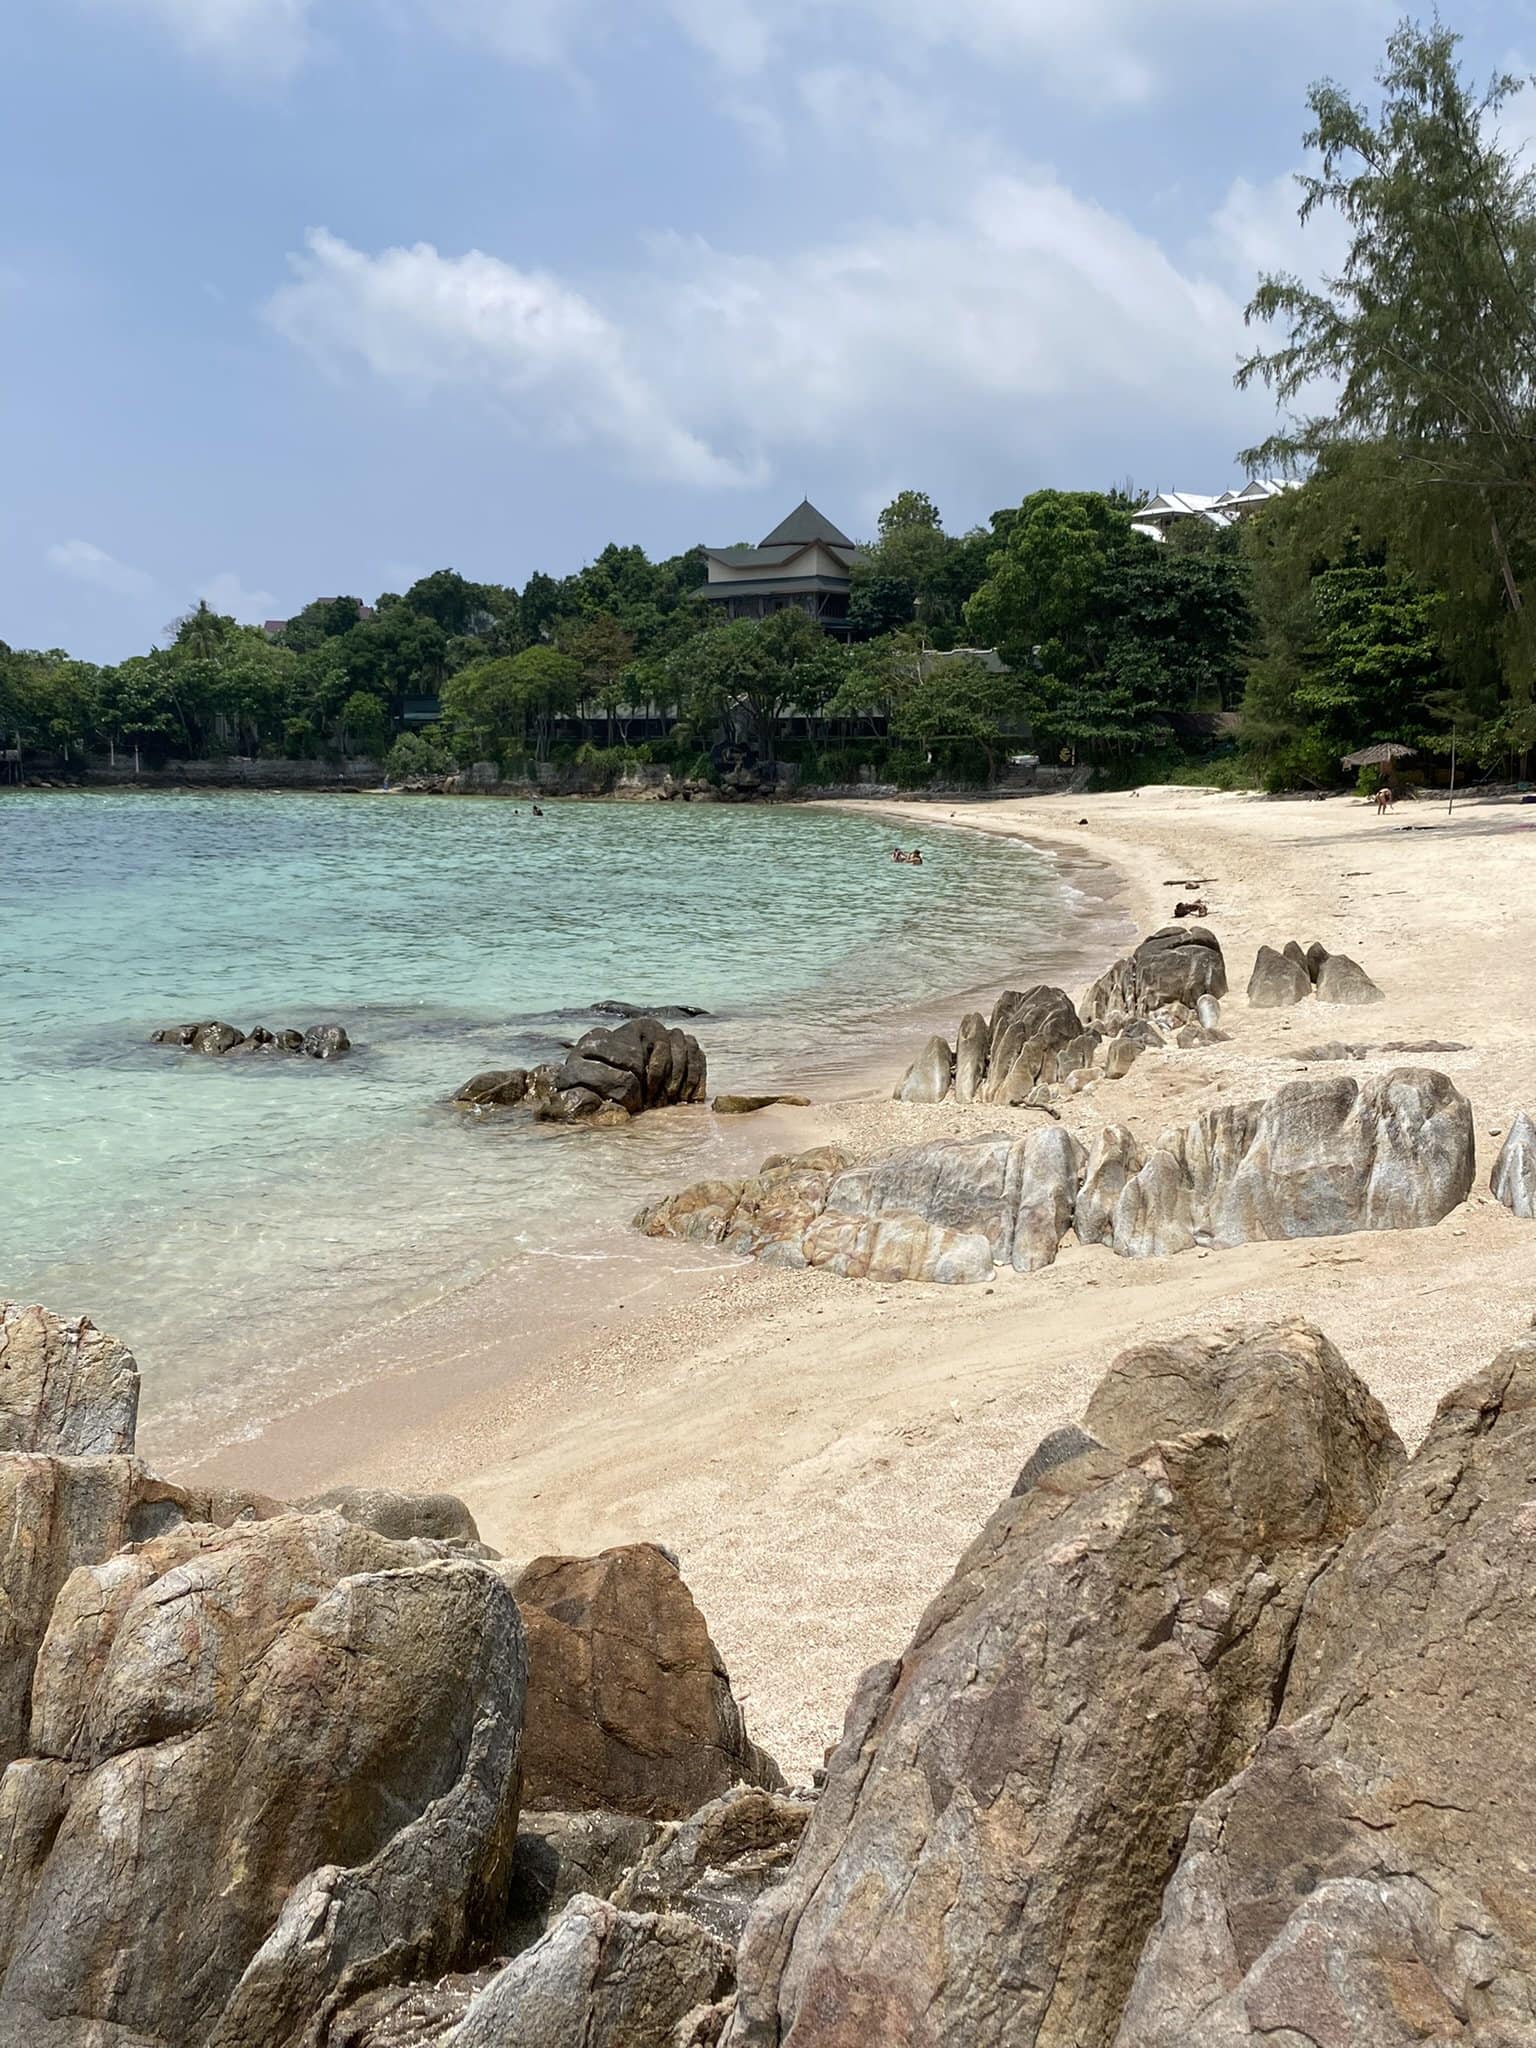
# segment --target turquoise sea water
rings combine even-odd
[[[616,1230],[645,1196],[740,1158],[742,1127],[695,1110],[655,1114],[618,1133],[549,1131],[519,1119],[476,1124],[444,1103],[478,1069],[543,1059],[598,1020],[581,1013],[598,998],[699,1005],[712,1089],[834,1084],[891,1044],[894,1020],[942,997],[1048,968],[1091,912],[1048,857],[1016,843],[940,830],[924,832],[925,867],[896,866],[889,825],[833,811],[549,803],[542,821],[509,804],[331,796],[30,793],[0,794],[0,1091],[0,1292],[91,1315],[155,1365],[145,1398],[174,1403],[215,1382],[245,1391],[294,1352],[518,1257],[539,1258],[586,1231]],[[198,1060],[145,1042],[157,1024],[209,1017],[277,1027],[341,1020],[357,1046],[342,1062]]]

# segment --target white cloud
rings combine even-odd
[[[154,579],[145,572],[122,562],[92,542],[77,538],[48,546],[45,558],[54,570],[86,585],[120,597],[140,597],[148,595],[154,588]]]
[[[280,81],[299,69],[311,50],[310,21],[314,0],[89,0],[95,7],[142,19],[168,33],[192,56],[212,63],[235,79],[258,84]]]
[[[648,266],[586,290],[480,252],[452,257],[427,246],[368,254],[320,231],[266,310],[278,331],[335,368],[359,362],[387,384],[486,399],[527,431],[606,444],[630,470],[660,480],[710,486],[769,477],[799,450],[844,449],[855,472],[873,447],[976,443],[1025,459],[1056,437],[1062,419],[1142,428],[1150,415],[1185,433],[1215,429],[1236,444],[1257,424],[1256,401],[1234,395],[1230,378],[1243,344],[1240,296],[1223,282],[1179,265],[1154,239],[1041,170],[1015,167],[966,179],[925,218],[884,222],[778,255],[742,254],[679,236],[653,242]]]
[[[560,442],[607,442],[639,473],[688,483],[720,485],[749,479],[717,456],[680,421],[657,387],[635,367],[621,331],[589,298],[546,272],[525,270],[477,251],[448,257],[427,243],[368,255],[321,229],[309,233],[305,252],[291,259],[294,276],[267,302],[266,317],[278,331],[338,374],[358,360],[382,380],[423,393],[446,388],[475,391],[511,408],[520,426]]]
[[[207,602],[215,612],[234,617],[239,623],[260,623],[273,614],[277,599],[268,591],[247,589],[234,571],[222,571],[197,586],[196,595]]]

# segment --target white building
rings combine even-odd
[[[1299,479],[1251,479],[1240,489],[1229,489],[1215,496],[1175,491],[1156,494],[1132,514],[1132,530],[1156,541],[1165,541],[1173,527],[1181,521],[1195,518],[1218,528],[1230,526],[1273,498],[1299,486]]]

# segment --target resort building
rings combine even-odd
[[[706,549],[707,581],[700,595],[731,618],[761,619],[786,608],[802,609],[829,633],[847,635],[852,566],[857,554],[856,544],[806,499],[758,545]]]
[[[1185,520],[1195,519],[1219,528],[1230,526],[1283,492],[1300,487],[1297,479],[1251,479],[1240,489],[1229,489],[1215,496],[1174,491],[1156,494],[1133,512],[1132,530],[1158,541],[1165,541],[1173,527]]]

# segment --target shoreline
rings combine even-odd
[[[440,1446],[474,1432],[476,1419],[511,1390],[534,1400],[541,1380],[592,1349],[616,1342],[639,1315],[678,1315],[737,1274],[731,1260],[706,1248],[659,1245],[580,1213],[572,1215],[569,1247],[556,1254],[506,1251],[476,1276],[326,1337],[262,1385],[260,1399],[213,1414],[186,1397],[162,1411],[147,1403],[139,1434],[157,1468],[191,1484],[247,1486],[283,1498],[301,1498],[366,1475],[378,1481],[402,1464],[415,1471],[452,1469]],[[1052,943],[1032,946],[1025,971],[1012,966],[908,1004],[882,1020],[876,1047],[851,1060],[829,1048],[805,1085],[814,1098],[805,1109],[782,1106],[717,1123],[726,1158],[708,1171],[747,1173],[770,1152],[805,1149],[826,1140],[849,1105],[881,1102],[931,1031],[950,1029],[961,1009],[991,1002],[1024,971],[1034,980],[1073,975],[1133,929],[1121,906],[1126,881],[1116,868],[1070,846],[1042,848],[1068,898],[1068,911]],[[542,1269],[584,1268],[580,1289],[536,1278]],[[926,818],[931,830],[966,832],[943,819]],[[675,1183],[659,1168],[656,1194]]]
[[[1345,799],[1305,806],[1152,791],[1123,796],[954,807],[951,822],[1074,847],[1113,863],[1146,926],[1167,923],[1168,880],[1202,877],[1235,992],[1223,1007],[1231,1043],[1139,1061],[1129,1077],[1062,1106],[1085,1134],[1110,1117],[1146,1136],[1213,1103],[1265,1094],[1302,1071],[1295,1052],[1323,1037],[1460,1039],[1469,1050],[1433,1059],[1473,1100],[1480,1162],[1472,1199],[1433,1230],[1267,1243],[1138,1263],[1070,1244],[1050,1270],[980,1288],[900,1287],[736,1265],[685,1303],[667,1305],[555,1363],[537,1390],[513,1387],[446,1418],[438,1442],[370,1467],[367,1478],[445,1486],[468,1500],[488,1541],[514,1559],[649,1538],[676,1548],[758,1734],[791,1772],[810,1770],[835,1734],[858,1671],[901,1650],[922,1610],[1043,1433],[1076,1416],[1111,1356],[1132,1342],[1299,1313],[1320,1324],[1385,1402],[1404,1437],[1418,1439],[1442,1390],[1485,1363],[1532,1314],[1528,1231],[1486,1193],[1495,1132],[1536,1095],[1526,982],[1509,967],[1536,848],[1531,822],[1496,802],[1405,832]],[[1353,953],[1382,982],[1388,1000],[1366,1011],[1249,1011],[1241,993],[1254,950],[1294,935]],[[1013,1126],[1020,1112],[851,1101],[821,1107],[822,1130],[868,1145]],[[933,821],[933,807],[892,804],[889,817]],[[1386,1071],[1390,1055],[1351,1070]]]

